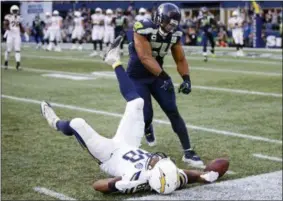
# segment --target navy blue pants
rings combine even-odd
[[[208,31],[204,31],[202,35],[203,51],[203,52],[207,52],[207,45],[208,39],[210,43],[213,50],[214,50],[215,44],[212,33]]]
[[[190,143],[188,134],[186,126],[184,121],[180,115],[176,103],[176,99],[175,92],[170,92],[165,90],[161,88],[164,82],[163,80],[159,78],[137,79],[130,77],[136,88],[137,92],[144,100],[144,115],[145,129],[151,125],[153,118],[153,112],[151,95],[158,103],[169,119],[171,123],[172,127],[174,131],[178,136],[180,140],[184,150],[189,149],[190,147]]]

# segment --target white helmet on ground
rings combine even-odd
[[[96,14],[97,13],[102,13],[102,9],[98,7],[95,9]]]
[[[53,13],[53,15],[59,15],[59,12],[56,10],[54,10]]]
[[[17,5],[13,5],[12,7],[11,5],[10,12],[12,14],[18,14],[19,12],[19,7]]]
[[[179,178],[178,169],[173,161],[168,158],[163,158],[157,162],[151,170],[147,170],[149,171],[149,179],[148,179],[150,187],[156,191],[157,193],[164,194],[169,194],[176,190],[179,184]]]
[[[142,7],[139,9],[139,14],[145,14],[146,13],[146,9]]]
[[[232,16],[236,16],[235,17],[239,16],[239,11],[238,10],[234,10],[232,14]]]
[[[113,13],[114,12],[110,9],[107,9],[106,12],[107,15],[112,15]]]

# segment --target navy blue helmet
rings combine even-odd
[[[154,15],[153,16],[153,22],[159,26],[160,26],[163,32],[167,33],[175,31],[178,26],[180,23],[181,18],[181,14],[180,10],[175,4],[169,3],[162,3],[157,9]]]

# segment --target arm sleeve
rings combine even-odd
[[[181,169],[179,169],[179,187],[176,189],[181,189],[186,186],[187,182],[188,184],[188,179],[186,173]]]

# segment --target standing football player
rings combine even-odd
[[[75,11],[74,14],[74,28],[72,32],[72,42],[73,44],[71,48],[73,50],[75,49],[82,50],[82,40],[84,32],[84,19],[81,15],[81,12],[77,11]],[[77,48],[77,43],[79,43],[79,45]]]
[[[54,10],[51,19],[50,36],[50,42],[48,48],[46,49],[50,51],[54,48],[52,47],[55,46],[54,50],[58,52],[61,52],[60,41],[61,43],[61,34],[62,22],[62,18],[63,17],[59,16],[59,12],[56,10]]]
[[[40,48],[42,43],[43,46],[44,45],[43,32],[45,25],[45,23],[41,20],[39,15],[36,15],[34,20],[33,22],[32,29],[36,44],[36,49]]]
[[[214,16],[210,13],[209,13],[207,8],[206,7],[202,7],[200,11],[200,15],[198,17],[198,24],[197,22],[198,29],[200,29],[202,30],[202,34],[203,52],[204,60],[206,63],[208,58],[207,51],[207,44],[208,40],[209,40],[211,47],[211,53],[214,58],[215,54],[215,43],[212,32],[212,26],[216,26],[216,21],[214,20]]]
[[[106,44],[107,48],[111,42],[112,44],[114,40],[114,20],[113,11],[111,9],[107,9],[106,12],[105,20],[104,22],[105,26],[104,41],[104,43]]]
[[[117,8],[116,11],[116,17],[114,18],[115,30],[114,28],[115,32],[115,38],[120,35],[123,34],[125,35],[125,36],[120,46],[120,50],[122,55],[123,55],[123,45],[125,42],[127,40],[125,32],[128,26],[128,22],[126,18],[123,14],[123,10],[121,8]]]
[[[21,53],[20,55],[21,47],[21,33],[24,33],[26,41],[29,41],[29,37],[22,26],[21,21],[22,20],[19,14],[19,8],[17,5],[13,5],[10,9],[10,14],[6,15],[4,18],[4,29],[6,30],[5,34],[6,40],[6,49],[4,57],[5,62],[4,63],[5,69],[8,69],[8,61],[10,52],[14,49],[15,55],[16,65],[16,69],[19,70],[21,69],[20,63],[21,59]]]
[[[52,24],[51,18],[51,14],[48,12],[45,13],[45,18],[44,22],[45,26],[44,31],[44,44],[43,49],[47,49],[48,44],[49,46],[50,32],[50,28]]]
[[[239,56],[244,56],[243,49],[242,51],[244,44],[243,34],[244,32],[243,27],[243,23],[244,21],[240,14],[238,10],[234,10],[231,17],[228,22],[229,26],[232,30],[232,34],[234,41],[236,45],[236,49],[237,51],[236,55]]]
[[[134,40],[129,44],[129,48],[130,60],[129,58],[127,73],[135,85],[138,93],[144,100],[145,104],[144,109],[145,131],[145,136],[148,143],[151,146],[155,145],[156,141],[152,124],[153,116],[153,111],[151,99],[152,95],[169,118],[172,127],[174,131],[178,136],[182,145],[184,153],[182,160],[196,166],[203,165],[203,163],[196,153],[192,150],[187,129],[185,123],[178,110],[176,103],[176,98],[172,81],[170,77],[163,68],[163,60],[169,49],[170,50],[177,66],[177,70],[184,82],[179,86],[179,91],[185,94],[189,94],[191,91],[191,83],[188,64],[182,47],[181,38],[183,34],[179,27],[181,18],[181,14],[180,10],[175,4],[169,3],[164,3],[159,6],[154,16],[153,21],[149,20],[137,21],[134,25]]]
[[[104,25],[104,19],[105,17],[103,13],[101,8],[97,8],[96,7],[95,12],[91,17],[93,26],[92,33],[92,39],[94,52],[89,55],[91,56],[102,55],[103,47],[103,43]],[[99,44],[100,49],[100,53],[97,53],[97,44]]]
[[[187,170],[179,169],[171,159],[163,153],[159,152],[155,153],[150,153],[140,148],[142,138],[144,129],[143,112],[144,101],[138,94],[135,87],[127,75],[120,61],[119,50],[119,46],[123,37],[118,37],[111,46],[110,50],[105,56],[104,61],[108,64],[113,67],[118,80],[121,93],[127,102],[125,112],[121,120],[114,138],[106,138],[98,133],[82,118],[75,118],[69,121],[64,120],[60,120],[50,105],[46,102],[41,102],[41,113],[51,127],[67,136],[75,136],[79,142],[93,157],[99,165],[101,170],[113,178],[104,179],[94,182],[93,187],[97,192],[108,193],[118,192],[125,193],[132,193],[149,190],[153,190],[161,194],[169,194],[184,187],[188,184],[197,182],[208,183],[215,181],[227,171],[229,164],[227,160],[219,168],[215,166],[216,163],[207,167],[207,172],[202,172],[194,170]]]

